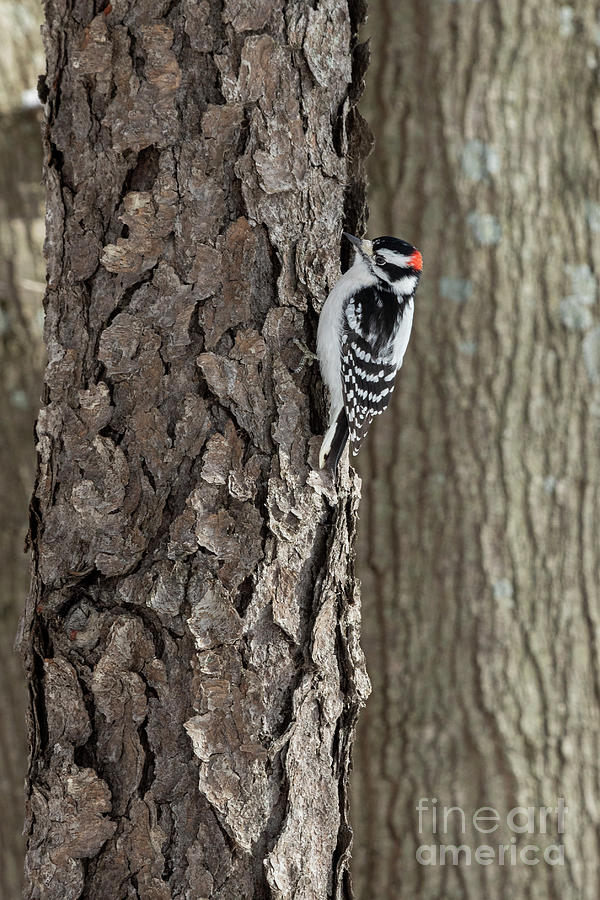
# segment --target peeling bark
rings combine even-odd
[[[352,555],[359,481],[346,471],[336,486],[315,468],[321,424],[313,398],[315,377],[306,367],[298,374],[297,336],[311,343],[318,309],[339,272],[339,230],[363,227],[365,129],[355,109],[366,57],[355,41],[363,7],[327,0],[314,9],[301,2],[120,2],[104,5],[47,0],[45,38],[48,58],[46,150],[48,287],[46,299],[48,363],[45,395],[37,426],[38,473],[31,514],[33,575],[22,640],[31,693],[31,766],[28,784],[27,898],[320,898],[349,896],[347,793],[349,756],[357,712],[369,689],[359,644],[360,610]]]
[[[413,0],[401,5],[381,0],[371,18],[374,62],[366,105],[378,148],[371,158],[371,233],[402,234],[423,249],[425,269],[417,297],[413,333],[390,413],[379,422],[358,463],[366,486],[361,508],[359,559],[365,603],[365,649],[374,692],[360,723],[354,781],[355,885],[360,900],[435,900],[442,898],[595,898],[599,895],[598,836],[600,677],[598,662],[599,485],[598,440],[600,337],[597,276],[600,258],[597,4],[586,0],[573,5],[529,0],[480,3]],[[488,804],[504,815],[514,806],[555,807],[560,796],[569,808],[562,836],[552,814],[546,832],[513,835],[505,824],[489,835],[476,832],[470,814]],[[418,846],[431,844],[491,845],[497,853],[492,864],[420,866],[415,857]],[[539,845],[565,842],[565,865],[497,863],[499,844]],[[429,814],[420,833],[417,806],[420,797],[466,810],[466,828],[455,813],[444,835],[442,813],[436,835]]]

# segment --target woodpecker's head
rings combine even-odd
[[[368,267],[373,276],[390,285],[395,292],[404,296],[412,295],[416,289],[423,265],[421,253],[406,241],[389,236],[380,237],[373,240],[360,239],[343,231],[344,236],[356,247],[355,264]]]

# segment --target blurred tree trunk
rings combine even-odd
[[[0,824],[0,898],[14,900],[21,896],[24,845],[23,836],[23,784],[26,771],[26,745],[25,722],[26,694],[22,665],[14,646],[17,623],[29,582],[28,560],[23,551],[27,524],[27,508],[32,489],[35,455],[32,443],[33,419],[39,405],[42,365],[41,321],[44,268],[42,255],[43,223],[42,157],[40,135],[41,109],[35,107],[35,86],[42,63],[39,29],[41,16],[36,0],[23,0],[19,3],[0,2],[0,30],[4,38],[0,63],[0,519],[0,792],[3,803]]]
[[[369,165],[372,184],[370,234],[400,234],[424,249],[425,270],[416,305],[415,328],[390,415],[381,419],[359,462],[365,493],[361,510],[360,561],[367,615],[365,649],[374,694],[360,723],[354,785],[355,879],[358,898],[595,898],[599,895],[598,819],[600,711],[599,612],[599,498],[600,332],[596,274],[600,269],[598,86],[599,41],[596,3],[561,6],[550,2],[454,3],[380,1],[371,8],[373,59],[365,108],[378,143]],[[476,833],[468,815],[489,804],[505,816],[514,805],[555,807],[559,796],[567,802],[566,833],[558,836],[555,815],[545,834],[518,834],[517,848],[566,840],[565,865],[513,865],[421,866],[414,857],[420,844],[508,845],[512,836],[505,823],[493,834]],[[433,834],[431,813],[418,834],[418,798],[466,809],[466,833],[458,815],[450,816],[449,834]]]
[[[337,273],[340,227],[362,228],[364,211],[361,160],[364,132],[349,89],[360,9],[332,0],[313,8],[303,2],[113,2],[94,15],[94,4],[46,0],[48,120],[45,141],[48,198],[46,340],[49,355],[44,403],[37,426],[39,465],[31,519],[33,582],[22,635],[32,701],[26,897],[36,898],[320,898],[346,896],[350,832],[346,816],[349,755],[357,709],[367,688],[358,641],[359,607],[350,555],[358,499],[354,479],[342,478],[338,491],[313,467],[318,454],[310,367],[296,373],[300,356],[293,339],[314,334],[313,297],[320,303]],[[354,82],[360,84],[363,53],[356,52]]]
[[[43,261],[41,252],[42,206],[39,110],[16,110],[0,115],[0,429],[0,503],[2,523],[0,531],[0,778],[4,812],[0,820],[0,897],[12,900],[20,896],[23,853],[23,782],[26,770],[26,746],[25,723],[26,695],[22,665],[14,646],[18,618],[28,586],[27,558],[24,552],[28,501],[31,493],[35,456],[32,444],[33,415],[39,403],[42,362],[40,317],[43,286]]]

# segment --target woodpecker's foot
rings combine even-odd
[[[317,355],[313,352],[301,341],[297,337],[292,341],[298,348],[301,351],[302,355],[300,362],[297,367],[291,370],[293,374],[298,374],[302,369],[308,360],[310,360],[311,364],[318,359]]]

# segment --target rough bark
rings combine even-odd
[[[425,270],[416,302],[415,326],[390,415],[379,421],[358,463],[363,479],[359,559],[366,615],[365,651],[374,691],[360,724],[354,786],[355,882],[359,898],[596,898],[599,892],[598,827],[600,684],[598,661],[599,484],[598,435],[600,348],[597,279],[600,263],[598,91],[599,36],[596,3],[510,2],[381,2],[372,8],[373,61],[365,106],[378,148],[371,158],[370,233],[400,234],[424,249]],[[418,846],[429,842],[470,845],[509,843],[507,826],[486,837],[452,816],[449,834],[432,836],[431,818],[420,836],[416,807],[420,796],[470,811],[489,804],[504,814],[514,806],[555,806],[560,795],[567,801],[565,865],[420,866],[414,857]],[[518,835],[518,846],[556,841],[556,816],[548,834]]]
[[[347,782],[350,748],[357,711],[368,685],[358,642],[360,612],[351,556],[358,494],[356,478],[344,473],[337,488],[315,469],[321,422],[313,399],[316,375],[306,366],[299,372],[295,337],[311,342],[318,308],[339,271],[339,236],[344,224],[360,230],[364,213],[361,165],[364,129],[354,107],[365,59],[355,40],[361,6],[328,0],[314,8],[303,2],[113,0],[108,4],[47,0],[45,39],[48,58],[46,151],[48,292],[46,296],[47,388],[37,427],[39,466],[31,519],[33,578],[23,637],[32,700],[26,897],[36,898],[322,898],[347,895]]]

